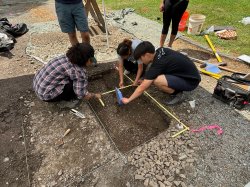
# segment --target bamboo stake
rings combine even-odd
[[[188,130],[190,129],[188,128],[186,128],[173,135],[171,136],[174,138]]]
[[[103,101],[101,100],[103,99],[98,99],[102,106],[105,107],[105,105]]]
[[[114,90],[116,89],[112,90],[102,93],[101,95],[105,95],[116,91]],[[123,89],[133,86],[132,84],[130,85],[128,85],[118,89],[121,89],[119,90]]]
[[[107,47],[108,48],[109,48],[109,44],[108,31],[107,26],[106,15],[106,11],[105,4],[104,0],[102,0],[102,3],[104,15],[105,31],[106,33]]]

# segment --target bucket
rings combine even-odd
[[[192,14],[189,19],[188,30],[188,32],[186,33],[196,35],[200,34],[203,24],[205,21],[206,16],[201,14]]]
[[[179,21],[178,31],[184,31],[186,28],[186,23],[188,19],[189,15],[188,11],[185,11],[182,16],[180,22]]]

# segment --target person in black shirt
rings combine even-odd
[[[144,41],[138,45],[134,52],[134,56],[135,60],[139,60],[138,59],[147,65],[152,63],[150,68],[146,73],[143,81],[129,98],[123,98],[122,101],[125,105],[138,97],[153,83],[161,90],[171,95],[171,99],[166,103],[170,105],[178,103],[182,100],[182,95],[183,91],[192,91],[198,86],[201,79],[199,72],[194,63],[186,56],[178,52],[172,50],[168,48],[160,48],[155,51],[154,47],[149,41]]]
[[[160,47],[163,47],[165,41],[167,36],[170,24],[171,22],[172,28],[172,29],[168,45],[168,47],[172,47],[172,45],[174,41],[177,34],[178,30],[179,23],[181,19],[183,14],[187,8],[189,1],[190,0],[161,0],[160,9],[161,12],[163,12],[163,26],[161,35],[160,40]]]

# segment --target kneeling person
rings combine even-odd
[[[74,99],[89,99],[94,97],[97,98],[101,98],[102,95],[88,92],[87,87],[88,84],[86,67],[90,66],[92,63],[92,59],[94,56],[94,49],[90,44],[86,43],[81,43],[70,47],[66,54],[53,59],[40,70],[36,74],[33,81],[33,87],[37,95],[41,100],[46,101],[59,101],[64,100],[68,101]]]
[[[151,66],[145,75],[142,83],[129,98],[123,98],[123,103],[126,104],[138,97],[153,83],[161,90],[171,95],[172,99],[166,103],[170,105],[178,103],[181,99],[183,91],[192,91],[198,86],[201,79],[199,72],[194,63],[186,56],[178,52],[172,50],[168,48],[160,48],[155,51],[154,46],[150,42],[144,41],[138,45],[134,52],[134,58],[141,61],[147,65],[151,63]]]
[[[125,74],[130,73],[135,73],[136,75],[135,81],[133,83],[134,87],[135,86],[141,82],[140,78],[142,77],[146,68],[147,67],[143,66],[143,63],[134,59],[134,52],[135,48],[143,41],[136,39],[131,40],[127,39],[125,39],[118,45],[117,52],[119,61],[118,62],[118,67],[120,82],[119,81],[119,86],[121,87],[125,86],[123,84],[124,75],[123,77],[123,68],[125,68]]]

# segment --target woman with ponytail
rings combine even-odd
[[[127,39],[124,39],[118,46],[117,50],[118,58],[119,59],[118,62],[119,78],[120,78],[119,86],[121,87],[125,86],[122,84],[124,84],[123,80],[124,78],[123,73],[127,74],[131,73],[135,73],[137,75],[133,84],[134,86],[138,85],[139,82],[140,84],[140,79],[143,74],[145,69],[143,63],[134,59],[133,55],[135,48],[143,41],[136,39],[131,40]],[[124,70],[125,68],[125,72]]]

